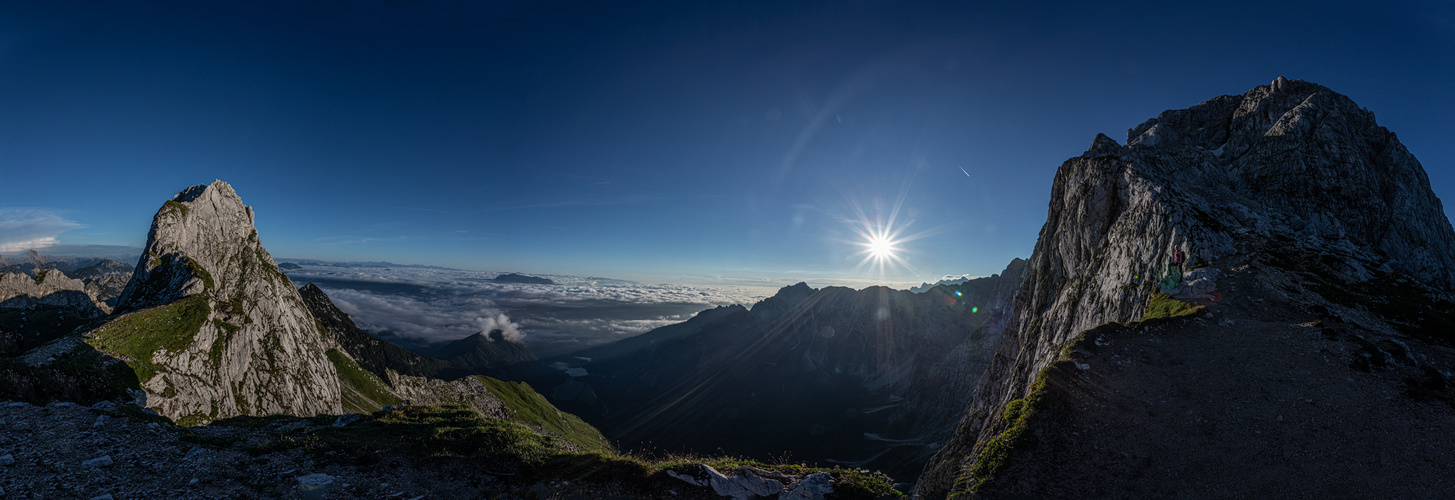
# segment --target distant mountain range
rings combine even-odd
[[[869,467],[911,477],[949,435],[977,374],[994,354],[1008,308],[1027,265],[1019,258],[1000,274],[918,294],[878,287],[855,290],[838,287],[814,289],[800,282],[748,308],[732,306],[707,310],[690,320],[607,345],[511,368],[512,376],[525,379],[562,408],[582,416],[627,446],[764,456],[793,451],[795,459]]]
[[[914,293],[924,293],[937,286],[944,285],[958,285],[978,277],[967,274],[963,275],[947,275],[943,277],[935,283],[923,283],[908,290]]]

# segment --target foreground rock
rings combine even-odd
[[[1107,322],[1130,322],[1181,307],[1158,289],[1171,290],[1233,319],[1261,308],[1288,313],[1282,324],[1313,318],[1345,325],[1366,339],[1405,343],[1421,351],[1450,343],[1452,273],[1455,269],[1455,234],[1419,163],[1372,115],[1345,97],[1317,84],[1281,78],[1237,96],[1222,96],[1184,110],[1171,110],[1130,130],[1126,146],[1099,134],[1087,152],[1062,164],[1056,175],[1048,216],[1030,261],[1029,274],[1017,297],[1014,318],[953,439],[927,465],[915,495],[930,499],[991,488],[1028,415],[1045,386],[1036,382],[1080,333]],[[1210,267],[1228,272],[1232,267],[1261,263],[1256,291],[1229,289],[1215,273],[1183,274],[1190,268]],[[1340,457],[1318,456],[1264,470],[1339,475]],[[1172,475],[1176,461],[1148,462],[1163,485],[1177,492],[1206,477]],[[1290,360],[1286,366],[1263,374],[1267,381],[1245,389],[1257,393],[1278,382],[1287,371],[1312,370],[1312,360]],[[1314,496],[1313,484],[1293,482],[1261,493],[1276,496]],[[1373,433],[1328,421],[1329,429],[1354,439],[1372,439]],[[1233,482],[1252,477],[1250,468],[1217,478]],[[1376,478],[1384,489],[1400,486],[1387,476]],[[1197,398],[1196,393],[1166,394],[1167,399]],[[1221,376],[1213,371],[1190,373],[1193,378]],[[1391,396],[1376,392],[1364,396],[1372,402]],[[1153,420],[1187,418],[1183,415],[1157,414]],[[1184,265],[1174,263],[1179,252],[1188,258]],[[1284,353],[1272,350],[1257,355],[1278,357]],[[1159,489],[1139,494],[1164,497]],[[1112,476],[1097,481],[1136,480]],[[1264,301],[1242,301],[1248,294]]]

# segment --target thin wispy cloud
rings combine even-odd
[[[56,245],[61,234],[71,230],[86,227],[84,225],[65,218],[54,212],[41,209],[0,209],[0,252],[14,252],[33,248],[38,249]]]

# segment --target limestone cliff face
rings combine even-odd
[[[1055,360],[1059,350],[1079,333],[1105,322],[1139,320],[1156,288],[1151,285],[1181,249],[1193,265],[1205,265],[1234,254],[1257,254],[1292,248],[1336,263],[1338,278],[1353,283],[1385,275],[1402,275],[1445,291],[1455,285],[1455,234],[1421,166],[1390,131],[1377,125],[1372,114],[1344,96],[1316,84],[1282,78],[1239,95],[1218,97],[1186,109],[1168,111],[1130,130],[1126,146],[1099,134],[1087,152],[1062,164],[1055,177],[1049,209],[1000,349],[981,379],[955,437],[927,465],[915,493],[921,498],[946,497],[988,438],[1003,430],[1000,408],[1024,394],[1039,371]]]
[[[335,343],[311,316],[294,286],[263,247],[254,226],[254,215],[227,183],[219,181],[189,188],[165,203],[154,218],[144,253],[116,305],[123,314],[87,335],[90,344],[130,362],[141,380],[148,406],[171,418],[197,417],[214,418],[241,415],[340,413],[341,401],[337,372],[325,354]]]

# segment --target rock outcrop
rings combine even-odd
[[[83,281],[68,277],[62,272],[56,269],[38,269],[33,279],[30,275],[19,273],[0,273],[0,309],[33,309],[41,307],[58,307],[72,309],[86,317],[100,317],[110,312],[110,307],[96,297],[95,293],[88,291],[87,285]]]
[[[211,419],[239,415],[338,413],[342,410],[338,374],[325,353],[335,345],[331,336],[320,328],[289,279],[279,271],[258,237],[252,212],[225,181],[189,187],[164,204],[154,218],[143,255],[116,306],[123,314],[87,334],[89,344],[132,365],[146,393],[146,405],[171,418]]]
[[[1332,291],[1345,290],[1387,280],[1400,280],[1404,289],[1450,290],[1455,282],[1455,234],[1421,166],[1390,131],[1377,125],[1372,114],[1344,96],[1316,84],[1282,78],[1237,96],[1221,96],[1184,110],[1170,110],[1130,130],[1126,147],[1101,134],[1082,156],[1065,161],[1055,177],[1049,209],[1002,345],[981,380],[955,437],[926,466],[915,495],[938,499],[978,479],[971,472],[985,446],[1009,426],[1002,408],[1027,395],[1037,377],[1079,333],[1106,322],[1131,322],[1142,317],[1176,254],[1184,253],[1189,261],[1182,268],[1219,265],[1232,257],[1267,259],[1291,271],[1289,281],[1307,279]],[[1332,294],[1279,292],[1280,301],[1354,322],[1364,315],[1362,306],[1341,306]],[[1315,263],[1328,269],[1317,277],[1305,263]],[[1366,321],[1368,329],[1389,329]],[[1199,293],[1210,296],[1207,281]]]
[[[81,280],[85,283],[87,293],[99,302],[114,305],[114,299],[118,297],[124,289],[134,271],[133,266],[110,259],[102,259],[101,261],[72,271],[68,275]]]

